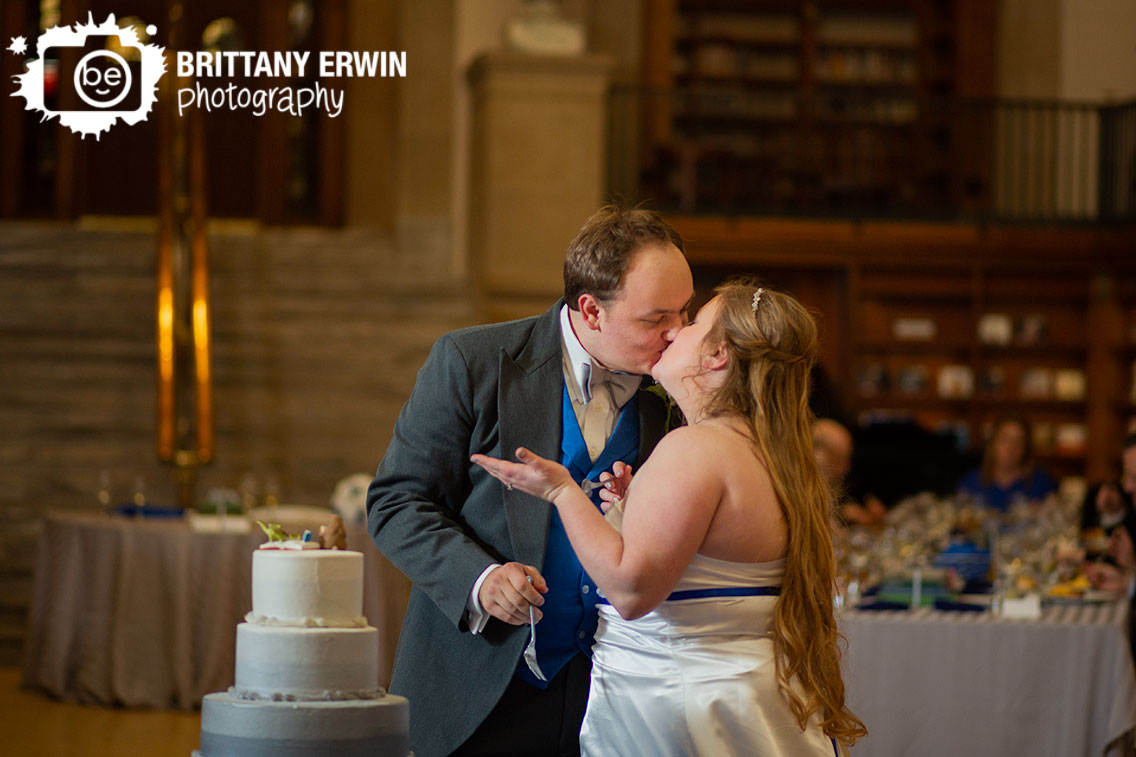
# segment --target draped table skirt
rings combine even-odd
[[[838,616],[839,628],[848,641],[844,662],[848,704],[865,721],[870,734],[850,751],[853,756],[943,755],[971,757],[1017,755],[1064,757],[1103,755],[1136,728],[1136,682],[1129,642],[1130,608],[1126,600],[1112,603],[1045,607],[1039,620],[1011,620],[984,613],[943,612],[924,607],[913,611],[846,611]]]
[[[22,674],[22,686],[66,700],[99,705],[191,709],[199,706],[205,693],[226,690],[233,682],[236,626],[251,608],[251,553],[265,538],[255,526],[249,533],[193,531],[183,520],[133,519],[82,513],[60,512],[48,514],[39,547]],[[348,525],[348,546],[365,554],[364,614],[379,631],[381,684],[388,684],[395,645],[409,594],[409,581],[378,553],[363,525]]]

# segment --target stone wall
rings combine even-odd
[[[210,242],[216,419],[216,460],[201,470],[198,493],[219,485],[237,489],[248,476],[262,487],[273,478],[283,503],[326,505],[337,480],[353,472],[372,472],[388,443],[396,416],[434,339],[445,331],[474,322],[472,307],[461,285],[429,283],[429,272],[391,261],[415,259],[413,254],[395,255],[383,240],[358,231],[248,230],[213,235]],[[15,664],[22,644],[40,524],[48,508],[97,508],[100,477],[109,480],[114,502],[127,501],[141,476],[150,502],[172,505],[175,492],[167,468],[156,459],[154,314],[156,237],[152,229],[123,230],[122,221],[113,229],[83,229],[60,223],[3,223],[0,233],[0,664]]]

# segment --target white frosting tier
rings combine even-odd
[[[362,616],[363,578],[363,556],[360,552],[333,550],[258,550],[253,554],[252,589],[252,611],[246,618],[250,623],[304,626],[348,627],[366,626],[366,621]]]
[[[383,695],[378,684],[378,632],[374,627],[352,628],[298,628],[241,623],[237,626],[235,683],[233,693],[244,698],[275,700],[367,699]]]

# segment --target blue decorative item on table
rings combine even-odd
[[[917,590],[912,577],[894,576],[885,579],[880,585],[863,593],[865,602],[859,605],[859,609],[877,609],[881,610],[904,609],[914,606],[932,606],[937,600],[949,597],[950,593],[944,583],[943,579],[930,576],[922,577],[918,582]]]
[[[933,560],[932,565],[939,568],[952,569],[969,584],[985,580],[988,574],[990,566],[990,554],[988,550],[981,549],[972,542],[960,539],[955,539]]]
[[[120,504],[110,512],[114,515],[136,518],[182,518],[186,512],[181,507],[173,506],[161,506],[150,504],[141,505],[132,502]]]

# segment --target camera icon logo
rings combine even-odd
[[[45,119],[54,117],[80,135],[93,134],[96,138],[120,120],[128,124],[139,123],[147,118],[156,99],[156,86],[166,69],[163,47],[140,43],[137,30],[130,25],[119,29],[112,14],[102,24],[95,24],[89,15],[87,24],[53,27],[41,35],[37,43],[37,59],[29,62],[27,73],[16,77],[19,87],[15,94],[24,97],[28,109],[42,111]],[[145,32],[150,35],[157,32],[151,25]]]
[[[45,79],[44,86],[45,103],[51,95],[49,82],[53,83],[56,88],[56,112],[96,110],[130,113],[138,109],[141,101],[141,45],[123,42],[119,35],[87,35],[81,47],[70,49],[62,45],[45,48],[42,58],[46,61],[53,61],[57,68],[54,80]],[[76,54],[81,55],[72,72],[67,72],[63,66]]]

